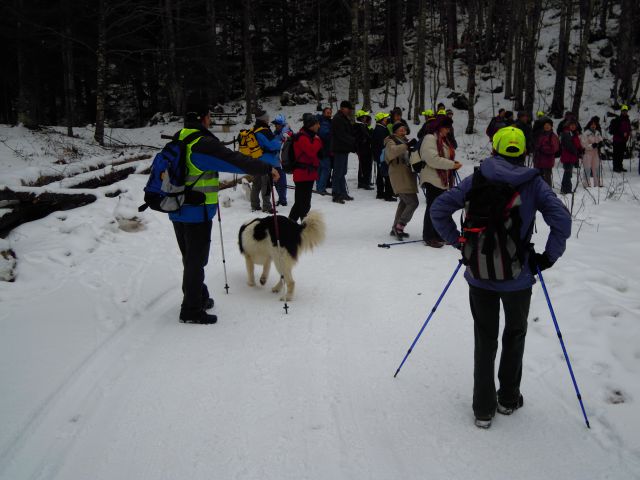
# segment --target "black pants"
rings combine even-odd
[[[182,283],[183,299],[181,307],[180,318],[187,319],[198,317],[203,308],[203,302],[209,298],[209,293],[204,281],[205,277],[204,268],[208,262],[210,248],[212,221],[198,223],[191,223],[173,222],[174,229],[179,247],[182,255],[183,269],[183,279]]]
[[[369,187],[371,180],[373,161],[372,155],[370,151],[365,151],[361,152],[358,152],[359,165],[358,176],[358,187]]]
[[[626,147],[626,143],[622,142],[613,142],[613,171],[621,171],[623,167],[623,161],[625,153]]]
[[[473,411],[479,417],[494,415],[496,408],[496,392],[494,374],[494,366],[498,343],[500,302],[502,301],[505,317],[505,325],[502,338],[502,350],[498,374],[500,385],[497,395],[501,404],[507,406],[515,406],[520,394],[520,385],[522,374],[522,364],[531,294],[531,288],[510,292],[498,292],[470,286],[469,294],[471,311],[474,321],[474,335],[475,339],[474,368]]]
[[[377,193],[376,197],[381,198],[390,199],[394,197],[394,194],[389,175],[385,176],[381,173],[381,168],[378,168],[376,180]]]
[[[295,222],[305,218],[310,210],[311,204],[312,192],[314,181],[305,181],[301,182],[295,182],[295,200],[288,217]]]
[[[445,190],[440,189],[426,182],[423,186],[423,191],[426,197],[427,205],[424,216],[423,227],[423,235],[422,237],[424,241],[434,240],[441,241],[442,239],[433,226],[433,224],[430,215],[430,210],[433,203],[438,196],[445,192]]]

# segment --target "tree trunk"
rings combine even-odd
[[[514,102],[513,104],[515,110],[520,110],[523,108],[522,101],[523,81],[522,60],[523,38],[526,34],[523,21],[524,13],[524,4],[521,2],[514,2],[515,13],[514,24],[515,24],[513,32],[514,41],[513,82],[512,97]]]
[[[417,36],[417,44],[415,50],[417,59],[414,64],[415,74],[415,79],[414,116],[413,120],[416,125],[420,123],[420,117],[421,113],[425,108],[425,47],[426,25],[426,0],[419,0],[417,15],[418,15]]]
[[[634,70],[633,52],[634,16],[635,10],[637,7],[637,0],[621,0],[621,12],[619,26],[617,68],[620,81],[618,92],[618,96],[623,103],[627,103],[631,99],[632,93],[632,74]]]
[[[168,75],[167,78],[167,86],[169,97],[174,114],[181,115],[184,111],[184,97],[181,83],[179,79],[176,48],[176,36],[174,6],[174,0],[164,0],[163,22],[164,30],[164,35],[166,39],[166,50]]]
[[[405,81],[404,66],[403,60],[404,56],[403,40],[404,40],[402,24],[403,7],[402,2],[395,1],[397,2],[393,2],[394,6],[393,14],[395,19],[394,23],[395,45],[396,46],[395,53],[395,70],[396,90],[397,88],[397,84]],[[395,107],[395,100],[394,105]]]
[[[65,104],[65,117],[67,128],[67,135],[73,138],[73,133],[75,102],[74,67],[73,54],[73,47],[71,42],[72,34],[71,28],[72,14],[72,7],[70,0],[65,0],[64,5],[64,34],[62,42],[63,72],[63,77]]]
[[[28,128],[37,128],[36,114],[34,102],[34,97],[31,86],[31,76],[28,72],[28,62],[25,53],[22,39],[24,38],[26,30],[20,19],[20,15],[18,15],[18,19],[16,23],[16,28],[21,38],[16,44],[18,95],[16,107],[17,111],[17,121]],[[24,12],[23,0],[16,0],[15,5],[16,10],[21,13]]]
[[[447,25],[448,43],[451,49],[458,49],[457,28],[457,13],[456,0],[446,0],[447,16]]]
[[[362,52],[362,67],[361,69],[362,75],[363,110],[369,111],[371,107],[370,80],[369,49],[370,14],[370,9],[369,0],[364,0],[363,5],[363,25],[361,42]]]
[[[599,27],[600,33],[601,35],[605,35],[607,31],[607,16],[609,0],[602,0],[602,2],[600,8],[600,17],[599,21],[600,23]]]
[[[349,100],[354,106],[358,101],[358,73],[359,57],[359,17],[359,6],[360,0],[351,0],[351,40],[350,55],[351,59],[350,64],[349,92],[348,94]]]
[[[524,85],[524,110],[532,114],[535,97],[535,81],[538,39],[538,35],[542,10],[542,0],[532,0],[528,6],[526,17],[527,27],[527,35],[523,58],[523,62],[525,78]]]
[[[514,42],[513,35],[508,35],[505,52],[504,62],[505,68],[505,79],[504,98],[508,100],[512,98],[513,94],[512,89],[513,63],[513,46]]]
[[[291,25],[289,21],[290,15],[288,9],[286,0],[278,3],[280,3],[282,7],[282,24],[281,22],[282,29],[280,33],[281,41],[280,53],[281,55],[281,85],[285,86],[290,82],[289,75],[289,63],[290,57],[288,37],[289,37],[289,32]]]
[[[209,102],[213,103],[219,101],[220,90],[223,83],[220,81],[222,69],[219,63],[217,44],[217,33],[216,29],[217,23],[217,11],[215,5],[215,1],[211,0],[206,2],[206,17],[208,21],[208,48],[207,57],[208,61],[207,70],[208,73],[207,92]]]
[[[562,4],[560,24],[559,42],[556,66],[556,76],[553,97],[551,107],[551,114],[556,118],[562,118],[564,111],[564,98],[565,82],[568,54],[569,39],[571,27],[572,7],[573,0],[568,0]]]
[[[580,108],[584,85],[584,81],[587,59],[588,46],[591,29],[591,23],[594,5],[594,0],[581,0],[582,4],[580,10],[583,22],[579,55],[577,70],[577,74],[575,92],[573,101],[572,110],[575,114],[577,119],[579,119]]]
[[[467,42],[466,47],[466,60],[468,69],[467,90],[469,103],[468,112],[468,121],[465,134],[474,134],[474,129],[475,115],[474,111],[476,83],[475,79],[476,71],[477,28],[476,27],[478,7],[476,3],[480,0],[470,0],[468,6],[468,12],[469,16]]]
[[[106,97],[107,71],[106,59],[107,61],[106,14],[110,0],[99,0],[98,11],[98,39],[96,55],[97,64],[96,69],[96,120],[94,138],[98,144],[104,145],[104,130]]]
[[[245,97],[246,109],[245,124],[249,125],[252,121],[252,115],[256,109],[254,67],[252,53],[252,47],[250,35],[250,28],[251,20],[250,16],[251,8],[251,2],[248,0],[243,0],[243,42],[245,69]]]

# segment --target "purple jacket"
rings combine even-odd
[[[618,118],[618,125],[613,135],[613,142],[618,143],[626,143],[628,140],[631,133],[631,126],[629,117],[626,115],[620,115]]]
[[[555,165],[555,154],[560,148],[560,143],[558,138],[553,131],[547,132],[542,131],[538,135],[535,142],[534,161],[534,168],[553,168]]]
[[[537,211],[541,211],[544,221],[549,225],[551,230],[544,249],[551,261],[555,261],[565,252],[566,242],[571,233],[571,216],[564,205],[539,175],[537,170],[513,164],[498,156],[487,158],[480,166],[480,171],[488,180],[508,183],[517,187],[520,192],[521,200],[520,215],[522,219],[521,238],[526,245],[530,242],[533,230],[532,225]],[[458,210],[464,208],[465,196],[471,188],[472,176],[468,176],[456,187],[440,195],[434,202],[431,208],[431,218],[435,228],[444,240],[452,244],[457,244],[460,234],[452,216]],[[528,252],[522,272],[516,279],[505,281],[492,281],[472,279],[467,271],[464,276],[470,285],[489,290],[500,291],[515,291],[529,288],[536,282],[528,266]]]

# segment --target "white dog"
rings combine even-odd
[[[245,258],[248,277],[248,286],[255,286],[254,269],[255,264],[263,265],[263,270],[259,281],[262,286],[266,283],[272,260],[280,274],[279,282],[271,289],[275,294],[281,291],[283,284],[283,278],[286,283],[286,294],[282,296],[281,300],[291,301],[294,293],[295,285],[292,275],[292,268],[297,263],[299,252],[313,249],[323,241],[325,236],[325,225],[322,214],[312,210],[300,225],[284,216],[278,215],[278,232],[280,243],[280,250],[277,245],[274,217],[272,216],[252,220],[244,224],[239,231],[239,248]]]

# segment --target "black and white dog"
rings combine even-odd
[[[239,245],[240,251],[245,257],[249,286],[255,286],[254,269],[255,264],[263,265],[263,270],[259,281],[262,286],[266,283],[272,260],[280,274],[280,281],[271,289],[275,294],[281,291],[283,284],[283,277],[286,284],[286,293],[280,299],[290,301],[294,295],[295,283],[292,276],[292,268],[297,262],[299,254],[304,251],[313,249],[323,241],[325,236],[325,225],[322,214],[312,210],[300,225],[284,216],[278,215],[278,231],[280,242],[280,249],[277,248],[277,243],[274,216],[251,220],[243,225],[239,231]]]

